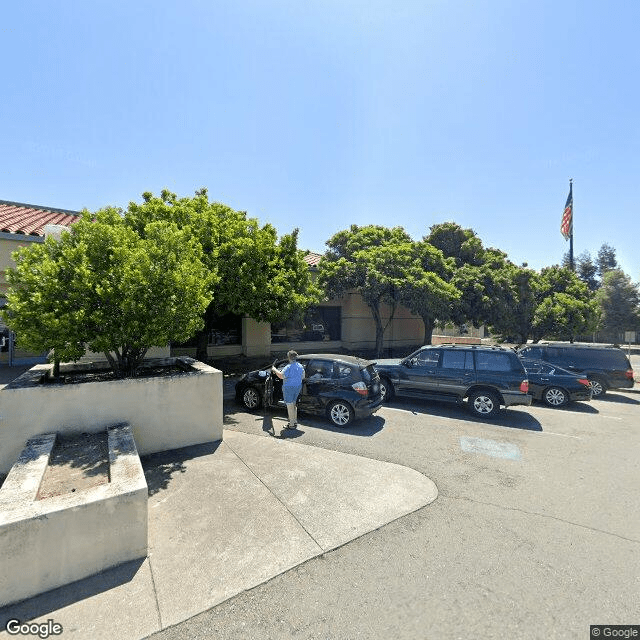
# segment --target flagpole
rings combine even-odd
[[[571,217],[570,238],[570,253],[569,257],[570,261],[570,269],[575,272],[574,258],[573,245],[573,224],[574,214],[573,197],[572,199],[572,213]],[[572,177],[570,180],[570,190],[572,194]]]

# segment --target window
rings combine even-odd
[[[231,345],[242,344],[242,316],[233,314],[227,314],[211,318],[205,318],[208,323],[208,346]],[[173,343],[174,346],[185,347],[198,347],[198,336],[194,336],[183,343]]]
[[[478,371],[511,371],[511,361],[509,355],[504,353],[482,352],[476,352],[476,367]]]
[[[311,307],[301,316],[292,318],[282,323],[275,323],[271,325],[271,343],[286,342],[295,342],[341,340],[341,307],[337,307]]]
[[[542,348],[538,347],[529,347],[520,351],[524,357],[534,359],[543,359],[543,355]]]
[[[437,366],[439,359],[440,353],[440,349],[424,349],[417,354],[416,359],[416,366]]]
[[[344,363],[336,362],[334,364],[333,378],[351,378],[353,371],[354,368]]]
[[[242,317],[234,314],[227,314],[214,319],[210,326],[209,341],[209,345],[242,344]]]
[[[329,361],[313,359],[311,359],[306,367],[306,379],[320,379],[331,378],[333,375],[333,363]]]
[[[446,350],[443,351],[442,364],[442,369],[473,369],[473,354],[469,351],[464,351]]]
[[[547,347],[545,355],[543,359],[551,361],[562,361],[567,351],[566,349],[555,347]]]

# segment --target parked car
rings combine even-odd
[[[469,408],[474,415],[484,418],[493,417],[499,412],[500,406],[531,405],[532,397],[528,393],[527,375],[521,362],[513,350],[495,346],[459,344],[425,346],[402,359],[385,359],[376,361],[375,368],[379,374],[384,400],[389,401],[396,396],[428,398],[460,403],[466,400]]]
[[[329,354],[310,354],[298,356],[298,360],[305,370],[302,391],[298,400],[298,411],[327,416],[334,425],[345,428],[356,419],[368,417],[378,410],[382,403],[380,381],[371,361],[345,355]],[[254,410],[262,406],[273,407],[285,407],[282,397],[282,380],[272,373],[271,366],[244,374],[237,383],[235,389],[237,401],[247,409]],[[288,360],[284,359],[274,362],[276,368],[281,369],[288,364]]]
[[[602,397],[608,389],[623,388],[632,388],[634,384],[634,374],[629,359],[621,349],[616,347],[565,343],[538,343],[531,345],[526,345],[518,349],[517,353],[521,358],[542,360],[561,367],[569,371],[584,373],[591,383],[593,398]]]
[[[561,407],[573,401],[590,401],[592,397],[591,385],[586,375],[568,371],[557,366],[543,361],[537,360],[521,359],[526,371],[529,383],[529,393],[535,400],[539,400],[551,407]]]

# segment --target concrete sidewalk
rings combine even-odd
[[[438,496],[434,483],[419,472],[406,467],[263,436],[225,430],[223,441],[159,454],[146,458],[143,465],[149,488],[149,554],[146,559],[130,563],[0,610],[0,638],[12,637],[5,630],[8,619],[43,622],[49,619],[62,625],[64,638],[136,640],[185,620],[314,557],[346,543],[389,522],[431,503]]]

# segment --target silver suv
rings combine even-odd
[[[382,394],[385,401],[390,401],[396,396],[427,398],[461,403],[466,401],[468,407],[474,415],[484,418],[494,417],[500,410],[500,406],[530,405],[533,397],[528,394],[527,374],[520,360],[513,350],[496,346],[449,344],[423,347],[403,359],[385,359],[377,360],[375,367],[380,377]]]

